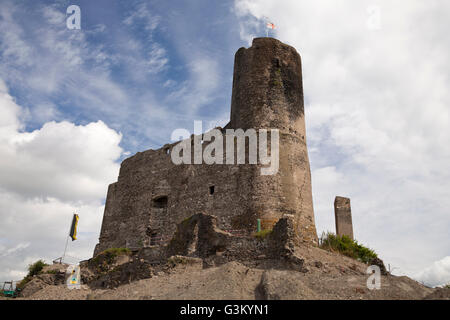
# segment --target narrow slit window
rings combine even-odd
[[[210,195],[214,194],[215,190],[215,186],[210,186],[209,189],[209,193]]]
[[[166,196],[161,196],[154,199],[153,200],[153,207],[156,208],[166,208],[168,203],[168,197]]]
[[[150,245],[153,246],[158,244],[158,242],[159,238],[157,233],[152,233],[151,236],[150,241]]]

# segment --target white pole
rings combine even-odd
[[[66,251],[68,244],[69,236],[67,236],[66,241],[64,252],[64,253],[61,259],[61,264],[62,264],[65,257]]]
[[[72,224],[71,222],[69,230],[69,235],[67,235],[66,242],[65,246],[64,253],[61,259],[61,264],[63,260],[64,260],[68,244],[68,242],[70,235]],[[73,220],[73,215],[72,217],[72,222]]]

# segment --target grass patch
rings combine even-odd
[[[103,254],[115,257],[122,255],[129,255],[131,254],[131,250],[128,248],[111,248],[104,251],[103,250]]]
[[[320,239],[319,243],[320,243],[319,247],[326,250],[334,252],[338,252],[344,255],[355,259],[367,264],[373,259],[377,258],[377,254],[372,250],[360,244],[356,241],[347,236],[338,236],[332,233],[328,232],[327,234],[323,233]]]
[[[272,230],[270,229],[265,229],[267,230],[262,230],[253,234],[254,237],[261,240],[266,238],[266,237],[272,233]]]
[[[49,270],[44,273],[46,274],[59,274],[59,270]]]

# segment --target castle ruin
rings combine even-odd
[[[94,255],[108,248],[117,247],[135,248],[158,245],[172,238],[179,224],[197,213],[207,213],[215,216],[218,228],[225,230],[237,230],[250,234],[256,231],[257,220],[263,221],[263,229],[271,228],[283,216],[288,215],[293,218],[298,239],[304,242],[317,242],[312,199],[310,168],[306,143],[301,58],[294,48],[272,38],[255,38],[250,48],[240,48],[235,55],[230,122],[221,131],[225,135],[225,129],[279,129],[279,171],[273,175],[261,175],[262,164],[201,164],[174,164],[171,160],[172,148],[180,142],[165,145],[159,149],[140,152],[122,162],[118,180],[109,186],[99,241],[95,249]],[[202,135],[198,136],[192,135],[191,140],[202,139]],[[206,148],[210,142],[204,141],[201,148]]]

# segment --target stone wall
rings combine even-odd
[[[311,179],[305,131],[301,63],[300,57],[295,49],[273,38],[256,38],[249,49],[242,48],[236,51],[231,112],[231,120],[226,129],[280,129],[280,157],[278,174],[261,176],[261,165],[245,164],[236,165],[224,164],[187,164],[175,165],[171,160],[171,151],[177,143],[164,145],[161,149],[141,152],[123,161],[117,182],[109,186],[99,242],[93,255],[111,247],[140,247],[164,243],[173,237],[178,223],[200,212],[216,215],[218,227],[224,230],[244,230],[249,233],[255,231],[257,218],[277,220],[285,214],[293,214],[300,241],[317,242],[312,202]],[[202,136],[191,136],[191,142],[202,140]],[[208,142],[203,142],[202,147],[208,146]]]
[[[273,176],[254,175],[252,181],[254,191],[252,195],[253,206],[259,212],[266,212],[264,218],[279,218],[286,213],[295,215],[303,240],[315,242],[317,238],[313,209],[310,168],[306,142],[306,137],[301,59],[296,49],[272,38],[255,38],[250,48],[240,48],[235,55],[234,72],[230,122],[232,128],[254,129],[263,128],[275,128],[280,130],[280,167],[278,173]]]

